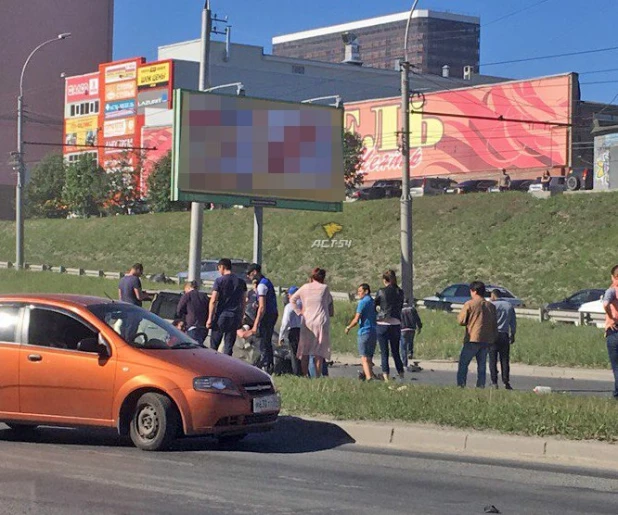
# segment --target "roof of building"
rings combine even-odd
[[[272,38],[273,45],[338,33],[397,22],[408,20],[410,13],[408,11],[377,17],[336,25],[277,36]],[[475,24],[480,25],[480,18],[478,17],[456,14],[448,12],[442,12],[427,10],[415,10],[413,14],[413,18],[435,18],[452,21]]]

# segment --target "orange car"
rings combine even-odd
[[[241,361],[202,347],[164,320],[141,308],[125,303],[93,297],[72,295],[0,295],[0,419],[16,431],[27,431],[39,425],[116,427],[121,435],[129,435],[136,446],[145,450],[163,450],[175,439],[182,436],[213,435],[226,442],[238,441],[248,433],[269,430],[275,424],[280,408],[280,399],[269,376],[260,370]]]

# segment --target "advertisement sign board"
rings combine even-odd
[[[116,120],[105,121],[103,127],[103,135],[105,139],[112,138],[116,138],[120,137],[133,135],[135,132],[135,127],[136,121],[134,117],[132,118],[128,118]]]
[[[468,174],[496,173],[501,169],[534,169],[568,165],[569,132],[567,127],[535,122],[569,123],[572,94],[572,75],[568,75],[521,81],[514,81],[426,94],[412,99],[410,119],[410,162],[412,175],[416,177],[431,177],[443,175],[457,176]],[[345,128],[362,135],[366,149],[362,169],[368,181],[401,177],[402,159],[400,150],[401,98],[388,98],[345,104]],[[525,122],[499,120],[500,116]]]
[[[137,74],[137,85],[140,90],[144,89],[155,88],[166,86],[170,83],[171,77],[171,61],[164,61],[166,62],[154,63],[139,67]]]
[[[74,118],[65,120],[65,144],[63,152],[66,154],[77,152],[82,152],[88,150],[83,146],[88,145],[96,146],[98,141],[98,116],[87,116],[89,117]]]
[[[110,85],[105,85],[105,101],[107,102],[132,98],[136,98],[137,90],[135,81],[131,81],[127,82],[117,83]]]
[[[137,79],[137,64],[136,60],[131,62],[127,62],[116,64],[114,64],[104,67],[103,75],[105,84],[110,84]]]
[[[134,116],[136,113],[136,107],[134,99],[128,99],[126,100],[117,101],[111,102],[106,102],[104,110],[104,115],[105,119],[121,118],[123,117]]]
[[[77,103],[80,102],[97,99],[99,95],[99,73],[93,73],[91,74],[66,78],[65,95],[65,104]]]
[[[142,128],[142,147],[149,149],[144,151],[145,160],[143,164],[142,173],[140,180],[140,190],[144,195],[147,191],[147,180],[157,162],[161,159],[172,149],[173,137],[173,130],[171,126],[166,126],[162,127],[146,127]]]
[[[146,108],[152,107],[169,108],[171,99],[168,88],[158,88],[139,91],[137,99],[138,107],[138,113],[144,115]]]
[[[333,107],[179,90],[174,91],[174,160],[172,186],[172,196],[177,200],[195,200],[244,205],[266,205],[274,207],[331,211],[341,211],[344,196],[343,145],[342,111]]]

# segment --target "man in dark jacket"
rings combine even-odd
[[[177,309],[178,318],[182,319],[185,324],[187,335],[202,345],[206,339],[208,332],[206,325],[209,308],[209,297],[203,292],[199,291],[199,283],[194,280],[185,284],[184,293],[179,302]]]
[[[377,337],[380,348],[382,373],[385,381],[390,379],[389,351],[393,353],[393,358],[400,381],[404,376],[404,367],[400,357],[401,321],[401,312],[403,307],[404,293],[402,289],[398,287],[395,272],[392,270],[387,270],[382,276],[384,287],[377,291],[375,301],[375,305],[378,310],[377,329]]]
[[[408,360],[414,358],[414,343],[415,335],[421,333],[422,327],[422,322],[415,306],[406,299],[401,313],[401,328],[400,355],[404,366],[408,372],[418,372],[422,369],[416,365],[412,365],[408,366]]]

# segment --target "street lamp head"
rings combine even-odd
[[[57,35],[58,39],[59,39],[63,40],[71,37],[73,35],[70,33],[62,33]]]

